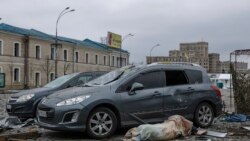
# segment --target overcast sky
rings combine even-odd
[[[149,56],[150,48],[159,42],[160,46],[155,48],[152,52],[152,56],[167,56],[169,50],[179,49],[179,43],[184,42],[208,41],[209,45],[209,53],[221,53],[221,60],[229,60],[229,53],[237,49],[250,49],[250,0],[0,0],[0,12],[1,22],[16,26],[30,29],[33,28],[49,34],[55,34],[55,26],[56,20],[60,12],[67,6],[77,11],[64,15],[60,20],[58,29],[59,35],[82,40],[86,38],[100,42],[100,37],[107,36],[107,30],[124,36],[130,32],[136,36],[128,38],[123,42],[123,49],[127,50],[131,53],[130,62],[145,62],[145,57]]]

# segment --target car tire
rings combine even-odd
[[[194,121],[196,125],[196,126],[204,128],[208,127],[212,124],[214,117],[214,110],[212,106],[208,103],[206,102],[202,102],[204,103],[200,103],[197,107],[195,111],[195,117]]]
[[[92,137],[92,138],[99,139],[107,138],[113,135],[117,127],[117,120],[116,116],[113,111],[107,108],[103,107],[99,107],[99,108],[94,109],[90,114],[87,121],[87,131],[88,135]]]

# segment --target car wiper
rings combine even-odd
[[[116,77],[112,80],[105,83],[103,84],[105,85],[109,83],[113,82],[117,80],[123,75],[124,71],[122,72]]]
[[[92,87],[92,85],[86,84],[81,84],[83,85],[79,85],[79,87]]]

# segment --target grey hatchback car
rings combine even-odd
[[[78,85],[81,85],[102,75],[108,72],[104,72],[100,71],[101,72],[82,72],[74,73],[62,76],[50,82],[44,86],[40,88],[36,88],[27,90],[22,90],[22,91],[11,96],[7,103],[6,104],[6,110],[10,117],[11,116],[16,116],[24,120],[28,118],[34,118],[36,113],[37,106],[41,99],[53,93],[54,92]]]
[[[155,123],[164,121],[168,117],[174,114],[179,114],[193,121],[199,127],[207,127],[211,125],[214,118],[220,114],[222,110],[222,103],[220,90],[215,86],[212,85],[205,69],[200,66],[194,64],[182,63],[162,64],[156,63],[156,64],[133,66],[127,66],[110,72],[79,87],[69,88],[55,93],[43,99],[38,106],[38,122],[40,126],[48,129],[64,131],[68,130],[73,131],[86,131],[92,137],[97,139],[106,138],[112,135],[118,127],[134,126],[143,123]]]

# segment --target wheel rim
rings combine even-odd
[[[211,122],[212,118],[212,111],[210,107],[208,106],[205,105],[201,106],[198,112],[198,118],[199,122],[203,125],[207,125]]]
[[[111,117],[108,113],[104,112],[98,112],[94,114],[90,119],[90,128],[93,133],[99,136],[102,136],[107,134],[111,131],[113,124],[112,118]]]

